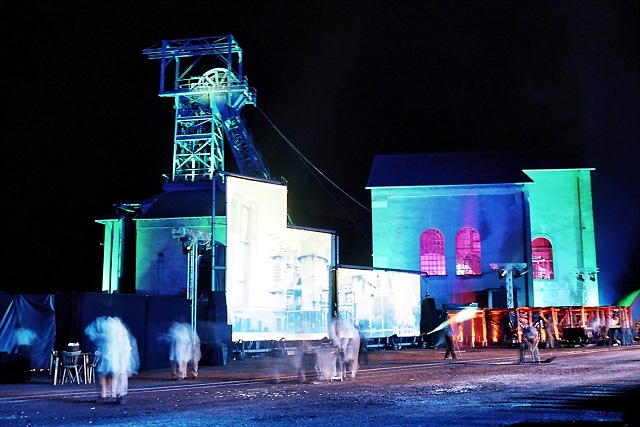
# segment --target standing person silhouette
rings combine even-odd
[[[553,318],[550,314],[548,321],[545,322],[545,326],[546,339],[545,348],[550,349],[555,349],[555,329],[553,321]]]
[[[445,354],[444,359],[448,359],[450,355],[454,359],[458,358],[455,352],[454,339],[455,340],[453,327],[451,323],[448,323],[444,330],[444,336],[446,343],[446,350]]]

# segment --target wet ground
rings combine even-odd
[[[524,365],[519,365],[517,348],[462,348],[457,360],[443,360],[444,349],[403,348],[399,350],[378,350],[366,353],[355,379],[325,381],[309,375],[307,383],[300,383],[296,372],[297,357],[248,357],[243,360],[229,360],[225,366],[201,366],[199,378],[180,381],[171,381],[169,370],[146,371],[130,377],[129,394],[123,403],[100,402],[98,385],[71,384],[53,385],[48,375],[34,375],[30,383],[0,385],[0,425],[23,426],[72,426],[85,425],[136,426],[140,425],[191,426],[263,426],[275,424],[289,426],[453,426],[640,426],[640,343],[631,346],[558,348],[539,351],[543,360],[555,358],[551,363],[532,364],[528,357]]]

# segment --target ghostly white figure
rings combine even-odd
[[[522,340],[520,346],[520,356],[519,363],[522,364],[524,363],[525,355],[525,350],[527,350],[531,356],[534,363],[540,363],[540,357],[538,347],[539,342],[540,338],[539,333],[536,328],[532,325],[528,325],[523,328]]]
[[[22,346],[29,346],[38,338],[36,334],[32,330],[22,327],[21,327],[16,330],[15,335],[15,345],[19,347]]]
[[[336,373],[341,376],[340,370],[344,373],[349,372],[351,378],[355,378],[358,368],[358,361],[360,346],[360,335],[358,330],[353,324],[341,319],[333,319],[330,326],[329,336],[334,346],[338,351],[336,363]]]
[[[318,378],[317,368],[318,364],[317,352],[313,347],[310,341],[306,340],[303,340],[298,352],[296,353],[295,366],[297,367],[298,379],[299,383],[313,383],[314,379]]]
[[[190,325],[183,322],[172,322],[168,333],[168,337],[170,344],[170,350],[169,355],[172,366],[172,377],[181,380],[187,377],[187,368],[190,363],[191,366],[191,373],[194,379],[198,374],[198,364],[201,357],[201,343],[198,334],[194,331],[192,332]]]
[[[136,373],[139,367],[139,357],[136,340],[130,332],[127,326],[117,317],[98,317],[86,327],[85,333],[94,343],[100,353],[100,358],[96,370],[101,386],[101,396],[103,400],[112,397],[116,398],[119,403],[128,392],[128,377]]]

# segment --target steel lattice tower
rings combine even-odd
[[[258,178],[271,179],[269,172],[263,163],[259,152],[253,143],[251,134],[241,113],[242,106],[256,104],[256,90],[249,87],[247,78],[242,74],[242,51],[232,35],[189,39],[167,40],[143,50],[143,54],[148,55],[149,59],[160,59],[160,97],[174,97],[175,121],[172,182],[191,182],[212,180],[214,172],[225,171],[224,150],[224,141],[226,137],[241,174]],[[173,88],[167,88],[167,71],[173,71]],[[213,67],[206,63],[209,58],[218,62]]]

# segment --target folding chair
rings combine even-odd
[[[63,370],[62,375],[61,384],[65,383],[68,378],[70,382],[76,382],[80,385],[80,373],[82,366],[81,353],[80,351],[72,352],[62,351],[62,364]]]
[[[87,366],[87,379],[86,383],[95,383],[96,379],[96,368],[99,362],[101,355],[100,351],[95,351]]]

